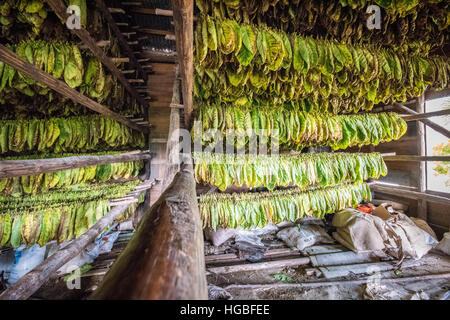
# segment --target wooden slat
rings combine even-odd
[[[83,249],[93,241],[108,226],[121,214],[129,208],[130,204],[115,207],[107,213],[82,235],[41,263],[31,271],[18,280],[15,284],[12,285],[0,295],[0,300],[23,300],[27,299],[31,296],[59,269],[72,259],[81,253]]]
[[[111,73],[140,104],[144,106],[148,106],[148,103],[137,93],[124,76],[111,60],[106,55],[104,51],[97,46],[95,40],[92,38],[87,30],[83,28],[79,29],[71,29],[71,32],[78,36],[94,55],[98,59],[102,62]],[[63,23],[65,23],[69,16],[66,5],[64,4],[62,0],[46,0],[54,12],[56,13]]]
[[[152,157],[150,153],[138,151],[139,152],[134,152],[115,155],[91,156],[75,156],[62,158],[58,158],[21,160],[6,160],[0,161],[0,178],[7,178],[31,175],[35,175],[43,173],[53,172],[96,165],[124,162],[128,162],[149,159]]]
[[[111,14],[108,10],[103,0],[96,0],[97,6],[103,14],[108,23],[109,26],[115,34],[119,42],[119,44],[125,51],[128,57],[130,58],[131,64],[137,68],[139,73],[144,79],[148,76],[146,72],[138,61],[132,50],[129,46],[126,39],[125,39],[115,21]]]
[[[450,198],[448,197],[441,196],[429,194],[427,193],[410,190],[408,190],[399,186],[395,186],[383,185],[379,183],[373,183],[369,185],[372,191],[384,193],[411,199],[423,199],[432,202],[441,203],[446,205],[450,205]]]
[[[172,17],[173,15],[173,11],[171,10],[167,10],[156,8],[157,9],[145,8],[131,8],[129,12],[134,13],[146,15],[156,15]]]
[[[191,116],[193,109],[193,99],[192,95],[193,91],[193,31],[194,18],[193,16],[194,6],[194,0],[172,0],[173,16],[175,28],[176,41],[176,45],[182,81],[183,102],[184,108],[184,113],[185,127],[189,129]]]
[[[33,79],[34,80],[46,85],[55,91],[68,98],[94,111],[111,118],[133,129],[146,133],[149,131],[147,127],[137,125],[126,118],[116,113],[95,101],[87,97],[76,90],[70,87],[64,82],[55,78],[49,74],[24,60],[6,47],[0,44],[0,60]]]

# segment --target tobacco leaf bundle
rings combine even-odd
[[[378,179],[381,175],[387,176],[387,167],[380,153],[365,154],[361,153],[314,153],[267,155],[200,153],[194,152],[193,157],[195,166],[194,173],[196,182],[217,186],[222,192],[233,185],[240,187],[245,186],[250,188],[265,187],[272,191],[276,186],[297,186],[303,188],[310,186],[333,186],[347,181],[356,182],[362,182],[370,178]]]
[[[441,0],[423,1],[387,1],[379,0],[375,1],[319,0],[290,0],[284,1],[236,0],[232,1],[224,0],[211,1],[207,0],[197,0],[196,3],[202,14],[207,14],[220,19],[228,18],[235,20],[239,23],[249,23],[278,28],[286,32],[296,32],[306,35],[314,35],[346,42],[360,43],[364,42],[379,43],[387,46],[395,44],[404,45],[419,40],[429,44],[438,46],[449,40],[449,33],[445,32],[450,25],[449,8],[449,2]],[[369,15],[365,12],[370,5],[377,5],[381,7],[381,29],[368,29],[366,25]]]
[[[58,79],[62,79],[72,88],[80,88],[80,92],[94,98],[100,103],[109,99],[111,103],[124,99],[124,94],[122,86],[110,75],[106,74],[100,61],[93,57],[83,57],[76,44],[72,43],[56,41],[28,40],[23,41],[16,45],[8,45],[10,49],[26,61],[46,72]],[[53,91],[45,85],[36,81],[16,70],[12,67],[0,61],[0,102],[8,100],[11,97],[15,97],[16,92],[32,97],[36,95],[40,95],[49,96],[50,100],[53,98]]]
[[[108,203],[110,199],[121,198],[133,190],[139,181],[122,184],[91,186],[76,186],[68,187],[49,193],[32,196],[25,196],[21,199],[0,196],[0,247],[11,247],[16,248],[23,244],[30,246],[37,243],[41,246],[52,240],[56,240],[60,243],[68,241],[81,235],[106,213],[109,211]],[[129,218],[139,204],[135,203],[124,213],[115,220],[122,221]],[[140,196],[139,203],[143,201],[144,197]]]
[[[143,133],[131,129],[110,118],[97,115],[92,116],[85,116],[79,117],[23,120],[0,120],[0,154],[13,153],[17,153],[29,151],[33,151],[37,153],[52,152],[56,153],[65,152],[85,152],[91,150],[97,150],[102,147],[111,148],[126,147],[143,147],[145,144],[145,137]]]
[[[210,130],[213,134],[217,129],[220,139],[235,138],[235,141],[227,141],[227,143],[234,144],[238,149],[249,145],[249,141],[256,135],[260,139],[267,138],[269,145],[274,141],[278,142],[281,147],[288,149],[301,150],[306,147],[317,146],[331,146],[334,150],[343,149],[354,146],[373,145],[398,139],[404,135],[407,129],[407,123],[396,113],[385,113],[350,115],[333,115],[318,113],[308,113],[295,109],[291,110],[280,108],[271,108],[263,109],[259,107],[244,108],[237,106],[226,106],[222,104],[218,104],[204,107],[196,110],[195,122],[191,132],[194,140],[201,139],[204,146],[216,137],[208,134]]]
[[[34,194],[47,192],[54,189],[80,184],[99,183],[111,180],[125,179],[137,177],[140,171],[143,167],[143,161],[134,161],[132,162],[127,162],[107,164],[65,170],[34,175],[0,179],[0,195],[7,196],[20,197],[24,194]],[[25,157],[27,159],[36,157]],[[71,155],[62,155],[65,157]],[[24,157],[15,158],[20,159]]]
[[[200,211],[204,228],[211,227],[214,231],[217,227],[228,228],[234,228],[241,227],[246,229],[254,227],[263,227],[270,222],[276,224],[285,221],[294,221],[302,217],[311,216],[322,218],[327,214],[336,212],[349,207],[356,207],[361,201],[371,201],[371,192],[369,186],[365,183],[360,184],[345,184],[332,187],[313,189],[307,191],[297,188],[270,192],[234,194],[217,193],[200,196]]]
[[[419,96],[429,89],[440,90],[447,87],[450,70],[450,61],[448,57],[428,56],[427,45],[417,44],[414,50],[397,47],[387,49],[372,45],[353,45],[290,34],[263,26],[255,26],[247,24],[238,24],[233,20],[215,20],[208,16],[199,21],[195,34],[195,70],[194,95],[199,102],[219,101],[232,102],[237,105],[244,105],[251,101],[263,104],[282,104],[293,101],[304,100],[306,104],[319,106],[322,112],[357,112],[361,110],[371,110],[375,104],[402,101]]]

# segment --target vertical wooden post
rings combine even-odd
[[[426,154],[425,124],[418,120],[416,124],[417,128],[417,134],[418,138],[417,142],[418,156],[425,156]],[[427,188],[426,173],[426,162],[422,161],[419,164],[419,175],[418,184],[419,192],[425,192]],[[417,215],[419,219],[427,220],[427,201],[419,198],[418,203]],[[417,113],[425,113],[425,99],[424,94],[418,98],[417,105]]]
[[[194,21],[193,16],[194,4],[194,0],[172,0],[174,25],[175,26],[176,46],[179,61],[182,83],[183,100],[185,121],[185,127],[189,128],[191,115],[193,110],[193,101],[192,97],[193,89],[193,27]]]

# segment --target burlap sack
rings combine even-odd
[[[335,214],[332,224],[337,230],[332,236],[343,245],[356,252],[378,251],[382,251],[400,260],[406,257],[410,257],[415,259],[419,259],[429,251],[432,247],[427,241],[425,231],[415,225],[413,221],[405,215],[400,213],[387,220],[353,209],[345,209]]]

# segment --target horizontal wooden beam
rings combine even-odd
[[[175,34],[173,31],[165,30],[154,29],[146,28],[141,28],[136,30],[138,30],[138,32],[149,34],[164,35],[168,35],[175,36]]]
[[[434,195],[426,193],[403,189],[401,186],[395,186],[383,185],[379,183],[370,183],[370,187],[372,191],[384,193],[406,198],[413,199],[421,199],[426,200],[431,202],[440,203],[446,205],[450,205],[450,198],[442,196]]]
[[[96,41],[92,38],[87,30],[83,28],[79,29],[71,29],[72,33],[74,33],[87,46],[97,59],[99,59],[111,73],[139,103],[144,106],[148,106],[148,103],[137,93],[124,76],[111,60],[107,57],[104,51],[96,45]],[[67,12],[67,7],[62,0],[46,0],[52,9],[64,24],[67,20],[69,18],[69,14]]]
[[[96,165],[144,160],[153,158],[149,152],[136,151],[117,155],[89,156],[76,156],[61,158],[35,159],[25,160],[6,160],[0,161],[0,178],[7,178],[32,175],[84,167]]]
[[[418,119],[418,121],[420,121],[426,125],[450,139],[450,131],[447,129],[443,127],[428,119]],[[401,110],[413,115],[418,115],[419,113],[409,108],[398,103],[394,103],[394,106]]]
[[[404,155],[397,155],[393,156],[385,156],[383,157],[385,161],[450,161],[450,156],[424,156]]]
[[[173,12],[172,10],[168,10],[156,8],[157,9],[145,8],[131,8],[129,12],[134,13],[146,15],[155,15],[171,17],[173,16]]]
[[[24,60],[8,48],[0,44],[0,60],[36,81],[46,85],[55,91],[67,98],[105,116],[109,117],[133,129],[146,133],[148,132],[148,128],[143,126],[139,126],[126,118],[114,112],[108,108],[91,99],[70,87],[64,82],[58,79],[56,79],[51,75]]]
[[[54,273],[72,259],[81,253],[83,249],[101,234],[103,230],[111,224],[117,217],[128,209],[131,203],[114,207],[100,219],[90,228],[84,233],[62,249],[58,251],[50,257],[41,263],[31,271],[18,280],[15,284],[12,285],[0,295],[0,300],[26,300],[36,292]]]
[[[423,119],[427,119],[433,117],[448,115],[450,114],[450,108],[448,109],[446,109],[432,112],[413,114],[415,115],[407,115],[402,117],[402,119],[408,122],[410,121],[414,121]]]

